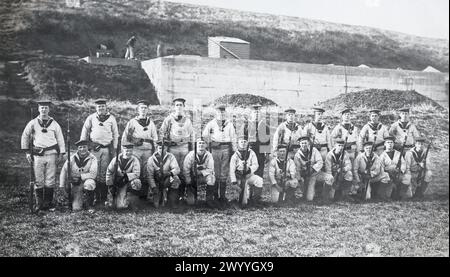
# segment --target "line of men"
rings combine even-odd
[[[259,151],[259,140],[258,131],[266,122],[255,117],[256,125],[248,124],[246,129],[238,135],[233,120],[227,118],[225,105],[217,105],[215,118],[206,124],[200,136],[196,137],[192,123],[185,111],[185,99],[178,98],[173,100],[173,112],[164,119],[159,133],[149,115],[148,102],[144,100],[137,103],[137,116],[129,121],[120,138],[116,118],[108,112],[106,99],[95,100],[96,112],[88,116],[82,128],[80,140],[75,143],[77,151],[63,166],[60,176],[60,187],[73,194],[72,209],[79,210],[85,207],[92,212],[95,205],[105,205],[119,208],[136,207],[141,200],[151,200],[155,207],[164,206],[177,207],[181,199],[191,205],[197,203],[197,193],[199,185],[206,185],[206,205],[212,208],[224,208],[230,203],[226,196],[228,179],[233,186],[239,186],[241,191],[240,204],[261,206],[265,155]],[[318,187],[324,200],[349,200],[349,195],[356,190],[367,194],[366,198],[379,198],[385,200],[391,197],[402,199],[422,197],[431,179],[428,153],[424,149],[425,139],[421,137],[415,125],[408,120],[409,109],[399,109],[400,119],[389,128],[379,122],[380,110],[371,110],[369,116],[370,120],[360,131],[351,121],[351,109],[343,109],[342,120],[332,131],[323,120],[324,108],[314,108],[314,120],[302,128],[295,120],[295,109],[285,110],[285,121],[279,125],[272,140],[273,155],[269,163],[268,176],[270,183],[270,201],[274,203],[293,203],[298,187],[306,201],[313,201]],[[38,102],[39,115],[28,123],[23,132],[21,146],[34,170],[36,210],[54,209],[53,197],[56,180],[57,161],[64,160],[66,149],[61,127],[49,114],[51,102],[44,100]],[[254,106],[255,114],[258,115],[260,106]],[[251,132],[248,126],[256,126]]]

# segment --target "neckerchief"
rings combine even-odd
[[[238,151],[238,155],[240,159],[240,160],[245,161],[244,159],[244,155],[247,151],[246,160],[248,160],[250,156],[250,148],[248,151],[244,150],[238,150],[237,153]]]
[[[368,124],[372,131],[375,131],[373,132],[380,130],[382,126],[382,124],[381,123],[377,123],[375,126],[375,123],[369,122]]]
[[[292,132],[296,132],[298,130],[298,126],[300,126],[296,123],[295,122],[291,123],[286,122],[286,125],[285,123],[286,128],[290,130]]]
[[[335,153],[333,150],[333,163],[338,164],[340,160],[342,154],[343,156],[343,153],[342,152],[338,153]]]
[[[144,131],[146,131],[149,129],[147,128],[150,123],[150,118],[148,117],[144,117],[146,118],[136,118],[137,122],[143,127],[144,127]]]
[[[105,115],[101,115],[97,114],[97,119],[102,123],[106,121],[110,116],[110,114],[108,113]]]
[[[324,131],[325,124],[322,122],[316,122],[318,123],[312,122],[313,125],[319,133],[322,133],[323,129]]]
[[[309,149],[305,152],[302,151],[304,150],[300,150],[300,156],[303,161],[306,162],[308,161],[309,153]]]
[[[417,152],[415,148],[411,150],[411,151],[413,155],[413,157],[416,163],[419,163],[423,161],[424,157],[424,152],[423,150],[418,152]]]
[[[47,129],[51,124],[53,122],[53,118],[49,118],[48,120],[41,120],[38,116],[37,121],[38,119],[38,124],[40,125],[42,129],[41,131],[44,133],[48,132],[47,131]]]
[[[352,135],[354,129],[354,125],[350,123],[344,123],[346,124],[342,124],[343,128],[347,130],[350,135]]]
[[[410,126],[410,123],[408,122],[403,122],[399,121],[399,127],[406,133]]]
[[[85,156],[87,157],[81,158],[77,153],[74,157],[75,162],[78,168],[80,169],[85,167],[89,160],[89,155]]]
[[[386,153],[389,157],[392,161],[393,160],[395,152],[394,150],[387,152],[386,150]]]
[[[373,160],[374,162],[375,156],[373,154],[369,157],[366,156],[366,154],[364,154],[364,159],[367,167],[369,160],[370,158],[371,164],[372,166],[373,164]]]
[[[202,154],[197,154],[196,159],[197,164],[199,165],[203,165],[205,163],[207,155],[206,156],[206,152],[205,152],[201,155]]]
[[[161,156],[159,152],[156,152],[153,157],[154,162],[158,167],[159,163]],[[167,160],[168,159],[168,155],[167,152],[162,160],[162,165],[160,166],[163,166]]]
[[[119,159],[119,166],[122,172],[124,172],[131,166],[132,162],[132,158],[126,159],[122,158],[124,157],[122,155]]]
[[[285,164],[286,161],[281,161],[281,160],[277,158],[277,164],[280,170],[284,170]]]

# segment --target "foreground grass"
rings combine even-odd
[[[8,187],[3,184],[0,202],[0,256],[449,256],[449,196],[431,201],[353,204],[345,203],[337,203],[327,206],[309,205],[302,203],[294,207],[239,210],[212,211],[200,208],[192,209],[184,213],[175,214],[165,210],[158,210],[148,207],[137,212],[119,212],[100,210],[92,215],[86,212],[72,213],[59,209],[55,212],[39,216],[31,215],[27,212],[25,188],[14,188],[7,198],[4,189]]]

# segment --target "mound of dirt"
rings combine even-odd
[[[277,104],[271,100],[264,97],[250,94],[232,94],[230,95],[226,95],[218,98],[209,104],[212,105],[217,105],[224,104],[233,106],[238,107],[247,107],[251,105],[254,105],[259,104],[263,106],[277,106]]]
[[[326,109],[334,109],[342,107],[365,108],[377,108],[383,110],[394,110],[406,106],[412,106],[424,104],[430,105],[438,110],[443,110],[445,109],[433,100],[415,91],[390,90],[384,89],[370,89],[361,91],[343,94],[331,99],[318,103]]]
[[[61,100],[78,99],[93,99],[102,97],[110,99],[126,101],[135,101],[139,99],[147,99],[151,104],[155,105],[159,104],[155,89],[145,72],[141,69],[124,66],[111,66],[90,64],[74,59],[50,56],[46,56],[38,58],[32,59],[26,62],[25,70],[28,74],[28,80],[40,97],[47,97],[51,99]]]

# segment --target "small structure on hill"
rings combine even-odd
[[[364,64],[362,64],[357,67],[361,68],[370,68],[370,67]]]
[[[250,43],[246,41],[237,38],[227,37],[208,37],[208,57],[213,58],[218,58],[241,59],[250,59]]]
[[[431,66],[429,66],[422,71],[424,72],[430,72],[439,73],[440,71]]]
[[[66,6],[72,8],[80,8],[84,1],[82,0],[66,0],[65,3],[66,1]]]

